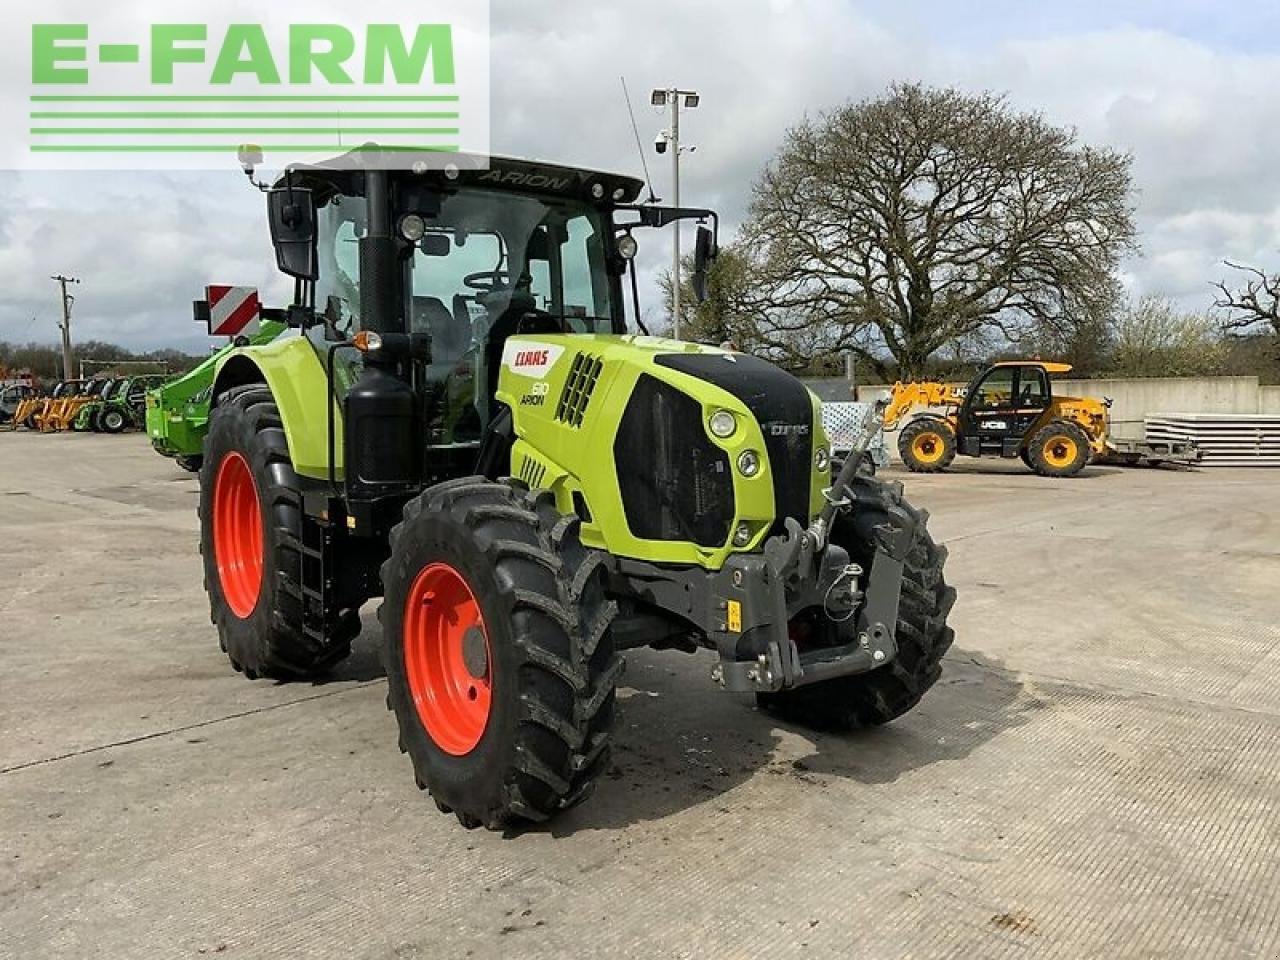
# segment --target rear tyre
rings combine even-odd
[[[921,473],[932,473],[944,470],[953,462],[956,454],[956,436],[947,421],[934,418],[918,418],[905,426],[899,434],[898,443],[899,456],[910,471]]]
[[[886,534],[886,527],[898,529],[913,521],[915,533],[906,554],[896,630],[898,654],[891,662],[868,673],[838,678],[789,691],[757,695],[758,705],[781,719],[821,730],[846,730],[883,725],[912,710],[941,675],[940,661],[955,637],[946,620],[955,599],[955,590],[946,584],[943,573],[947,549],[934,543],[926,528],[928,513],[912,507],[902,496],[902,486],[865,478],[856,478],[853,514],[841,513],[832,531],[831,541],[849,551],[852,560],[869,572],[879,538]]]
[[[397,716],[401,750],[409,755],[419,787],[428,790],[441,811],[455,814],[463,826],[497,829],[518,820],[541,821],[583,800],[607,767],[617,679],[623,663],[614,653],[611,626],[617,606],[605,596],[603,556],[580,545],[578,518],[559,516],[549,494],[533,494],[474,476],[433,486],[406,506],[403,521],[391,532],[391,556],[381,571],[386,596],[379,613],[383,632],[382,655],[388,679],[388,706]]]
[[[211,413],[200,482],[201,551],[212,620],[217,627],[221,646],[235,669],[250,678],[300,679],[320,674],[347,656],[360,627],[357,609],[330,611],[325,618],[325,643],[314,641],[303,632],[302,559],[301,555],[302,503],[279,414],[268,387],[250,384],[225,393]]]
[[[127,418],[123,412],[114,408],[109,408],[96,414],[92,422],[95,428],[109,434],[117,434],[122,432],[127,425]]]
[[[1027,448],[1028,457],[1032,468],[1037,474],[1047,477],[1074,477],[1088,464],[1090,457],[1090,447],[1088,437],[1078,425],[1064,421],[1054,421],[1044,427],[1033,436]]]

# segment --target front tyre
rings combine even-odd
[[[201,550],[212,619],[218,630],[220,644],[234,668],[252,679],[267,677],[278,679],[304,678],[319,675],[347,656],[360,627],[358,610],[331,611],[325,615],[324,642],[312,638],[303,630],[302,557],[302,501],[279,414],[269,389],[258,384],[228,390],[211,413],[200,480]]]
[[[623,662],[614,654],[611,627],[617,606],[606,598],[601,555],[581,546],[578,518],[559,516],[549,495],[529,493],[474,476],[430,487],[406,506],[403,522],[391,532],[391,556],[381,571],[386,598],[379,613],[383,631],[382,656],[388,679],[388,704],[398,721],[401,750],[409,755],[419,787],[430,791],[440,810],[454,813],[464,826],[497,829],[517,820],[541,821],[585,799],[608,763],[616,684]]]
[[[94,414],[91,422],[93,429],[110,434],[122,433],[128,424],[127,418],[124,412],[116,408],[109,408]]]
[[[900,458],[910,471],[921,473],[936,473],[946,469],[953,462],[956,455],[956,436],[949,423],[943,420],[931,417],[922,417],[914,420],[901,429],[898,440],[898,449]]]
[[[898,718],[916,706],[941,675],[940,660],[953,642],[954,634],[946,622],[956,594],[943,577],[947,549],[935,543],[927,531],[927,512],[914,509],[903,497],[901,486],[858,476],[854,482],[854,507],[838,515],[830,540],[848,551],[853,562],[870,572],[879,538],[902,524],[901,510],[914,521],[914,536],[905,557],[895,637],[899,652],[891,662],[870,672],[838,678],[782,692],[757,695],[758,705],[784,720],[822,730],[846,730],[878,726]]]
[[[1043,477],[1067,478],[1077,476],[1089,462],[1091,451],[1088,437],[1078,425],[1065,421],[1054,421],[1042,428],[1031,439],[1027,451],[1032,469]]]

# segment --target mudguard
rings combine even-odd
[[[278,407],[294,469],[303,476],[324,480],[329,478],[328,418],[324,415],[326,397],[333,403],[335,474],[340,481],[343,475],[343,432],[340,406],[332,400],[322,358],[306,337],[290,337],[264,345],[236,348],[220,359],[215,377],[212,395],[215,403],[220,395],[233,387],[251,383],[267,383]]]

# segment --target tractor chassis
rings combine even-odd
[[[831,543],[814,555],[814,536],[790,520],[785,532],[770,537],[760,552],[733,555],[720,570],[654,564],[625,558],[608,558],[609,592],[627,611],[615,624],[616,646],[696,649],[700,645],[717,650],[720,660],[711,672],[714,683],[733,692],[775,692],[873,670],[889,663],[898,653],[894,634],[905,555],[914,534],[914,520],[903,511],[894,530],[883,531],[862,591],[857,586],[864,573],[843,548]],[[379,570],[389,554],[388,531],[400,518],[406,496],[348,501],[324,484],[309,485],[303,492],[302,585],[305,632],[322,642],[328,611],[360,604],[383,593]],[[849,618],[854,624],[849,643],[800,651],[787,626],[799,611],[816,607],[838,622]]]
[[[876,550],[865,594],[856,587],[862,571],[840,546],[830,545],[813,557],[813,535],[790,520],[787,531],[769,538],[762,553],[732,555],[720,571],[664,566],[620,558],[613,561],[610,592],[677,616],[694,625],[720,657],[711,678],[724,689],[736,692],[774,692],[877,669],[897,656],[895,630],[905,554],[913,535],[914,520],[904,514],[905,526],[886,536]],[[820,607],[832,620],[854,619],[853,641],[801,652],[787,627],[798,611]]]

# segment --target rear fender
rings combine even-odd
[[[229,389],[246,384],[261,383],[269,387],[280,414],[294,468],[300,475],[325,481],[329,477],[328,424],[325,409],[327,399],[333,407],[335,472],[339,480],[343,474],[343,436],[341,410],[331,397],[323,364],[314,347],[305,337],[291,337],[265,345],[237,348],[220,359],[213,385],[213,405]]]

